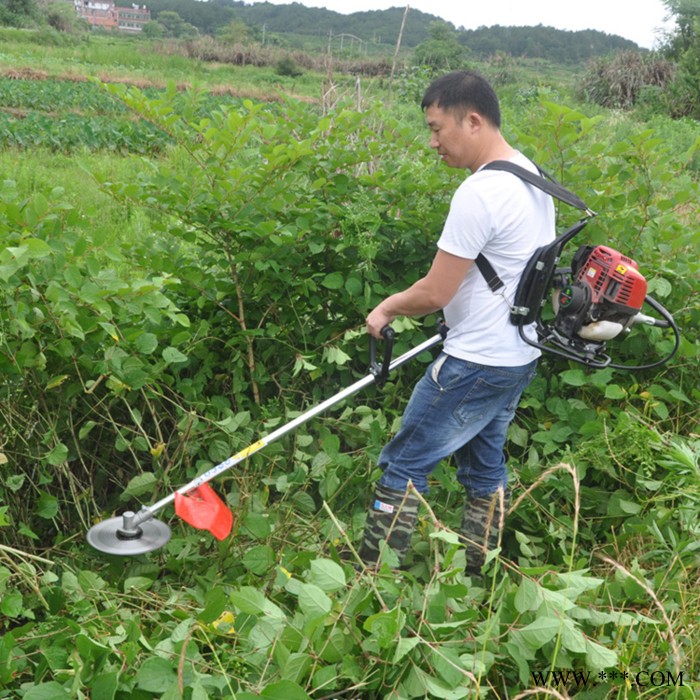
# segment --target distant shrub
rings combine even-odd
[[[634,107],[645,90],[652,87],[666,88],[674,78],[674,67],[671,62],[655,54],[645,55],[637,51],[621,51],[611,57],[593,59],[589,64],[588,69],[581,83],[580,89],[581,97],[603,107],[628,109]]]
[[[501,86],[516,83],[518,79],[517,69],[517,65],[513,57],[503,52],[497,52],[489,57],[485,70],[486,74],[495,86]]]
[[[277,62],[275,70],[278,75],[289,77],[295,77],[302,75],[303,71],[299,67],[292,57],[287,56],[282,58]]]

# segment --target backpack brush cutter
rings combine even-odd
[[[667,363],[675,354],[680,344],[680,334],[672,316],[663,306],[647,294],[647,283],[634,260],[609,247],[582,245],[574,255],[570,267],[558,268],[563,247],[580,232],[595,214],[581,199],[548,176],[537,175],[509,161],[492,161],[483,169],[507,171],[556,198],[585,212],[585,216],[549,244],[539,248],[529,260],[521,278],[512,304],[507,300],[511,310],[510,319],[525,342],[546,352],[597,369],[608,367],[631,370],[649,369]],[[636,324],[672,329],[674,339],[673,347],[665,357],[644,365],[615,364],[605,350],[607,341],[623,336]],[[493,293],[502,293],[504,285],[487,259],[480,254],[475,262]],[[641,313],[645,303],[662,318],[657,318]],[[531,324],[535,325],[537,340],[529,338],[525,331]],[[550,311],[548,321],[542,317],[545,311]]]
[[[510,319],[525,342],[546,352],[597,369],[609,367],[633,370],[652,368],[667,362],[677,351],[680,339],[679,331],[670,313],[659,303],[647,295],[647,284],[635,261],[606,246],[581,246],[573,257],[570,267],[558,268],[562,249],[595,215],[578,197],[557,183],[505,161],[495,161],[484,168],[506,170],[555,197],[585,211],[585,216],[551,243],[538,249],[526,265],[513,302],[506,300],[511,310]],[[115,555],[133,556],[161,548],[170,540],[170,526],[153,518],[157,512],[174,501],[176,514],[189,523],[222,539],[230,533],[233,517],[227,507],[208,486],[209,481],[338,403],[373,383],[382,384],[390,372],[441,342],[448,331],[443,325],[439,333],[392,361],[394,331],[388,326],[381,332],[385,340],[383,363],[376,362],[376,341],[370,337],[370,372],[360,380],[239,452],[151,506],[97,523],[87,533],[88,542],[99,551]],[[672,329],[675,340],[671,351],[663,358],[648,364],[634,366],[613,363],[606,350],[606,342],[627,334],[636,323]],[[475,262],[494,293],[502,293],[504,285],[486,258],[480,254]],[[642,313],[645,303],[662,318],[656,318]],[[536,339],[529,337],[526,331],[534,324]],[[547,308],[549,320],[542,319]]]

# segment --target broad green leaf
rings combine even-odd
[[[189,317],[184,314],[180,313],[176,313],[171,315],[171,317],[175,322],[184,327],[189,328],[191,324]]]
[[[667,297],[673,292],[673,288],[670,282],[664,278],[660,277],[655,277],[648,281],[648,291],[656,297]]]
[[[29,257],[34,258],[43,258],[52,254],[52,249],[50,245],[41,239],[32,238],[23,240],[23,246],[26,246]]]
[[[343,366],[349,362],[352,358],[340,348],[333,346],[324,348],[323,359],[329,363]]]
[[[99,322],[99,324],[105,331],[115,342],[119,342],[119,336],[115,327],[112,323],[103,322]]]
[[[623,388],[616,384],[608,384],[605,389],[605,397],[609,399],[618,400],[623,399],[627,396],[627,392]]]
[[[188,360],[187,356],[175,347],[169,346],[163,350],[162,355],[163,359],[169,364],[174,364],[183,363]]]
[[[346,587],[346,582],[345,573],[341,566],[328,559],[316,559],[311,562],[310,566],[308,579],[310,583],[317,585],[320,589],[327,592],[331,592]]]
[[[376,638],[380,648],[385,648],[391,645],[399,636],[405,622],[405,615],[399,606],[389,611],[377,613],[368,617],[363,624],[364,629],[368,631]]]
[[[312,658],[308,653],[291,653],[281,668],[282,677],[286,680],[296,683],[300,683],[305,678],[312,663]]]
[[[210,696],[202,683],[198,678],[193,683],[191,687],[192,691],[191,696],[191,700],[209,700]],[[182,697],[178,689],[178,700]]]
[[[157,337],[152,333],[143,333],[138,336],[134,342],[135,349],[144,354],[150,354],[154,352],[158,345]]]
[[[559,378],[565,383],[572,386],[584,386],[587,382],[587,378],[583,370],[579,369],[571,369],[559,373]]]
[[[108,583],[95,572],[85,570],[81,570],[78,575],[77,582],[82,592],[88,595],[92,595],[96,592],[101,591],[108,587]]]
[[[343,661],[352,643],[350,635],[347,632],[347,628],[344,633],[340,627],[334,627],[330,633],[319,640],[319,645],[317,649],[318,657],[325,662],[335,663]]]
[[[537,619],[525,627],[515,632],[521,638],[528,648],[534,650],[539,649],[554,638],[560,629],[561,623],[558,619],[547,617],[543,617]]]
[[[574,653],[586,653],[586,639],[584,635],[571,619],[565,618],[563,621],[563,625],[561,639],[563,647]]]
[[[535,659],[537,654],[524,645],[522,641],[516,638],[515,635],[511,635],[510,640],[504,644],[504,648],[507,652],[512,660],[518,665],[518,673],[520,682],[526,685],[532,681],[530,674],[530,667],[528,661]]]
[[[624,491],[619,491],[612,494],[608,502],[607,513],[614,516],[623,516],[636,515],[642,511],[642,507],[640,504],[626,498],[624,497],[632,495]]]
[[[531,579],[527,578],[523,578],[519,586],[514,599],[514,604],[516,609],[519,613],[523,613],[527,611],[537,609],[542,601],[542,594],[538,585]]]
[[[417,667],[415,669],[418,674],[425,689],[426,693],[425,697],[436,698],[443,700],[460,700],[468,697],[473,694],[473,689],[466,682],[458,688],[452,688],[448,686],[442,681],[430,675]]]
[[[230,595],[231,602],[243,612],[255,615],[262,615],[276,621],[282,621],[286,619],[284,612],[274,603],[268,600],[261,591],[249,586],[241,588]]]
[[[113,700],[115,696],[118,685],[119,674],[115,671],[104,673],[95,677],[91,684],[91,697],[102,700]]]
[[[358,277],[352,276],[345,281],[345,290],[353,297],[357,297],[361,295],[363,286],[362,280]]]
[[[573,600],[574,600],[583,592],[597,589],[604,583],[604,579],[592,576],[585,572],[580,571],[574,572],[566,572],[557,574],[557,579],[565,585],[566,589],[562,592]]]
[[[43,459],[49,464],[53,466],[58,466],[64,462],[68,456],[68,447],[62,443],[59,443],[45,455]]]
[[[21,593],[17,591],[13,591],[4,594],[0,603],[0,610],[6,617],[13,618],[19,617],[23,609],[23,598]]]
[[[36,505],[35,513],[40,517],[49,520],[55,518],[59,510],[57,498],[47,493],[42,492],[40,495]]]
[[[160,657],[148,657],[138,670],[135,677],[138,689],[154,693],[164,693],[172,684],[177,682],[177,675],[176,670],[172,662]]]
[[[102,657],[110,651],[109,647],[99,643],[83,633],[79,633],[73,640],[75,647],[83,660],[93,659]]]
[[[540,590],[543,600],[542,612],[552,612],[556,614],[566,612],[574,608],[575,604],[571,598],[563,591],[553,590],[542,586]]]
[[[341,289],[345,282],[343,274],[339,272],[335,272],[330,274],[325,277],[321,284],[328,289],[335,290]]]
[[[516,445],[523,448],[528,445],[529,433],[526,429],[519,426],[512,422],[508,429],[508,440],[512,442]]]
[[[231,593],[230,598],[232,603],[243,612],[255,615],[260,615],[264,613],[268,601],[262,592],[252,587],[244,587],[237,591]]]
[[[297,491],[292,496],[292,501],[296,510],[308,514],[314,513],[317,509],[316,504],[311,495],[304,491]]]
[[[616,667],[618,661],[618,657],[616,652],[605,647],[589,639],[586,639],[586,658],[587,666],[593,670],[603,669]]]
[[[146,493],[150,493],[157,482],[157,478],[153,472],[145,472],[132,478],[127,485],[123,493],[120,497],[120,501],[125,501],[142,495]]]
[[[210,623],[217,619],[224,611],[228,604],[229,598],[225,590],[220,586],[215,586],[207,591],[204,598],[204,608],[201,613],[197,616],[198,620],[204,623]]]
[[[422,641],[417,637],[402,637],[398,642],[393,659],[394,664],[398,663],[412,650]]]
[[[270,569],[275,564],[276,558],[274,550],[269,545],[257,545],[246,551],[241,561],[245,567],[254,574],[261,575]]]
[[[23,488],[26,478],[26,474],[13,474],[13,475],[6,477],[5,484],[6,488],[13,492],[16,492]]]
[[[283,680],[266,686],[261,692],[260,697],[272,700],[311,700],[310,696],[298,684],[288,680]]]
[[[265,539],[270,535],[271,529],[269,517],[267,515],[260,513],[250,513],[243,519],[243,529],[254,538],[259,539]]]
[[[439,540],[445,542],[449,544],[460,544],[461,541],[458,535],[454,532],[450,530],[440,529],[441,530],[430,532],[429,534],[429,538]]]
[[[33,686],[22,696],[24,700],[69,700],[72,696],[56,681],[51,681]]]
[[[431,661],[431,667],[437,674],[442,682],[443,682],[450,688],[454,689],[465,684],[469,679],[465,674],[459,657],[457,652],[445,645],[440,646],[431,647],[428,656]]]
[[[0,593],[4,593],[7,587],[7,583],[12,576],[12,572],[5,566],[0,566]],[[2,600],[0,597],[0,601]]]
[[[69,375],[63,374],[51,378],[47,383],[44,390],[50,390],[55,388],[61,385],[65,380],[69,378]]]
[[[140,576],[126,578],[123,585],[124,593],[132,589],[137,590],[149,590],[153,585],[155,581],[151,578]]]
[[[327,615],[332,608],[332,601],[318,586],[311,584],[302,584],[299,588],[298,598],[300,607],[304,613],[313,619]]]

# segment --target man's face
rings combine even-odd
[[[437,106],[433,105],[426,109],[425,114],[426,122],[431,131],[430,147],[436,149],[445,164],[451,167],[464,169],[469,168],[473,157],[473,144],[474,126],[468,113],[460,121],[453,110],[446,111]]]

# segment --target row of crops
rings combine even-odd
[[[0,147],[45,148],[56,152],[69,153],[81,150],[150,154],[161,153],[169,141],[168,135],[147,121],[134,118],[120,101],[116,100],[96,81],[48,80],[23,78],[17,79],[5,76],[0,78]],[[230,98],[182,93],[182,100],[195,104],[196,109],[204,114]],[[152,98],[164,94],[165,89],[144,88],[143,93]]]

